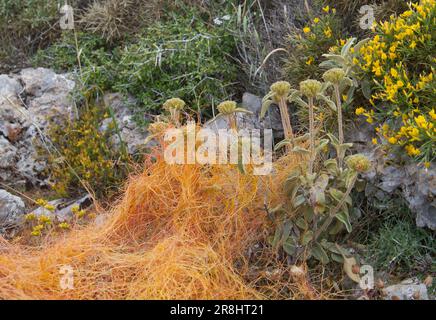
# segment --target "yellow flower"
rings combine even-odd
[[[47,205],[47,201],[43,199],[38,199],[34,202],[36,202],[36,204],[43,207],[43,206]]]
[[[70,227],[70,225],[68,223],[64,222],[62,223],[61,223],[58,225],[60,228],[66,230],[64,229],[69,229]]]
[[[412,138],[411,141],[417,141],[421,140],[419,138],[420,133],[418,129],[416,128],[411,128],[408,133],[409,133],[410,137]]]
[[[43,231],[44,226],[41,224],[34,226],[31,233],[32,236],[40,236],[41,234],[42,229]]]
[[[424,116],[420,115],[421,116],[415,117],[415,121],[419,128],[426,129],[428,129],[428,123]]]
[[[355,113],[355,114],[359,116],[360,115],[364,114],[366,111],[363,107],[358,107],[360,108],[356,108]]]
[[[373,116],[367,115],[366,123],[367,122],[370,124],[374,123],[374,119],[371,117]]]
[[[303,32],[306,33],[310,33],[311,31],[310,27],[307,26],[303,28]]]
[[[30,213],[26,215],[25,218],[26,221],[31,221],[36,219],[36,217],[35,213]]]
[[[392,68],[391,68],[390,72],[392,76],[392,77],[397,78],[398,77],[398,73],[396,69]]]
[[[428,168],[426,169],[430,168],[431,164],[430,162],[425,162],[424,164],[425,168]]]
[[[419,149],[416,148],[412,145],[407,145],[405,148],[405,149],[409,156],[416,156],[420,154],[421,153]]]
[[[327,13],[330,11],[330,7],[327,5],[326,7],[322,8],[323,11]]]
[[[307,65],[312,65],[313,61],[314,63],[314,58],[313,57],[309,57],[307,61],[306,62]]]
[[[377,145],[378,143],[378,142],[377,138],[373,138],[372,141],[373,145]]]
[[[330,27],[328,27],[325,31],[324,29],[324,33],[327,38],[331,38],[332,36],[332,31]]]
[[[51,224],[51,220],[50,217],[44,216],[46,215],[41,215],[38,220],[40,224]]]
[[[320,20],[317,16],[314,20],[315,25],[316,24],[320,22]]]
[[[81,210],[77,212],[77,214],[78,218],[83,218],[81,217],[85,216],[86,212],[85,210]]]
[[[434,120],[435,122],[436,118],[436,114],[434,109],[432,109],[429,113],[430,117],[431,115],[432,120]]]
[[[416,46],[417,45],[415,41],[411,41],[413,42],[408,46],[412,49],[414,49]]]
[[[395,144],[399,141],[394,137],[390,137],[388,140],[389,143],[391,144]]]
[[[55,206],[54,206],[51,204],[47,204],[43,207],[49,211],[54,212],[56,210]]]

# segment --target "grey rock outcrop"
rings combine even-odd
[[[372,161],[373,165],[372,170],[365,174],[364,177],[368,182],[365,193],[368,198],[376,198],[381,201],[395,193],[402,195],[411,211],[416,215],[416,224],[420,227],[426,227],[436,231],[436,164],[432,163],[429,168],[417,164],[412,162],[406,157],[400,159],[393,155],[382,151],[378,146],[374,146],[371,142],[374,132],[374,128],[365,123],[359,125],[348,133],[348,141],[352,141],[356,150],[366,155]],[[402,164],[395,164],[401,162],[397,160],[401,160]]]
[[[23,69],[18,75],[0,75],[0,181],[16,186],[21,186],[29,183],[35,186],[45,185],[44,177],[40,177],[46,166],[46,161],[37,154],[35,139],[42,137],[51,123],[56,122],[62,117],[72,117],[74,105],[69,95],[76,83],[66,75],[57,74],[48,69],[40,68],[34,69]]]
[[[15,196],[4,190],[0,189],[0,235],[3,235],[6,231],[16,227],[23,221],[23,217],[25,213],[25,205],[23,201],[19,197]]]
[[[105,105],[109,107],[113,110],[115,120],[120,134],[115,134],[110,138],[111,142],[115,148],[121,148],[120,136],[127,148],[129,154],[133,154],[139,151],[145,144],[145,140],[148,135],[146,131],[140,128],[133,120],[133,114],[129,106],[137,102],[131,97],[125,99],[120,93],[106,93],[103,98]],[[113,123],[114,118],[110,117],[102,122],[100,129],[102,131],[107,130],[111,123]]]

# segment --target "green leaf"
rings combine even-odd
[[[330,188],[329,191],[330,195],[338,202],[340,202],[342,201],[344,197],[344,193],[343,192],[339,190],[334,188]]]
[[[346,212],[342,211],[337,214],[336,215],[335,217],[344,224],[346,228],[348,233],[350,233],[352,231],[352,227],[350,222],[349,220],[349,216]]]
[[[363,45],[365,45],[370,39],[368,38],[366,38],[362,40],[357,43],[354,47],[355,54],[359,54],[359,52]]]
[[[329,231],[329,235],[336,235],[343,230],[343,223],[342,223],[338,220],[336,220],[333,226],[334,227],[331,227]]]
[[[293,170],[288,176],[286,180],[287,181],[293,181],[298,180],[298,179],[300,175],[301,174],[299,170]]]
[[[335,253],[331,253],[330,256],[332,260],[339,263],[343,263],[344,262],[344,258],[342,257],[343,256]]]
[[[294,140],[295,143],[307,140],[309,139],[310,135],[311,134],[307,133],[303,135],[298,137],[295,137]]]
[[[283,231],[282,235],[281,240],[282,243],[286,242],[289,237],[292,227],[292,222],[288,221],[286,221],[283,226]]]
[[[329,108],[335,112],[337,111],[337,107],[335,103],[336,102],[334,102],[326,96],[321,94],[318,94],[316,97],[317,99],[325,102]]]
[[[323,54],[323,58],[324,57],[339,64],[341,66],[345,65],[346,63],[346,62],[345,58],[340,55],[334,54]]]
[[[336,147],[339,145],[339,141],[337,137],[330,133],[327,133],[327,135],[329,138],[332,144]]]
[[[329,144],[329,140],[327,139],[321,139],[318,144],[318,145],[315,150],[316,152],[317,153],[323,149],[323,148]]]
[[[338,168],[338,164],[336,159],[329,159],[324,162],[324,166],[330,174],[335,175],[337,174],[339,169]]]
[[[266,116],[265,115],[269,108],[273,103],[273,101],[271,100],[265,100],[262,104],[261,112],[260,115],[260,119],[262,119]]]
[[[315,243],[312,248],[311,252],[314,258],[321,262],[322,264],[326,264],[329,263],[329,258],[327,254],[320,244],[316,243]]]
[[[310,151],[304,148],[297,146],[295,146],[291,151],[291,152],[299,154],[306,154],[310,153]]]
[[[237,113],[241,113],[252,114],[254,113],[250,111],[243,108],[236,108],[235,111]]]
[[[308,206],[302,208],[302,211],[304,211],[304,217],[306,221],[312,221],[313,219],[314,212],[312,207]]]
[[[308,108],[309,105],[298,96],[296,96],[292,98],[292,100],[290,99],[289,98],[289,102],[293,102],[297,103],[300,107],[304,108]]]
[[[299,228],[303,230],[307,230],[309,226],[308,225],[305,219],[301,217],[296,220],[296,224]]]
[[[371,99],[372,95],[371,88],[371,83],[367,80],[363,80],[361,84],[362,90],[362,92],[364,96],[367,100]]]
[[[296,248],[296,246],[293,239],[290,236],[282,246],[284,251],[289,255],[291,256],[295,254],[297,246]]]
[[[341,56],[345,57],[346,56],[347,56],[353,44],[355,43],[356,39],[357,38],[350,38],[347,42],[343,47],[341,50]]]
[[[277,151],[286,146],[291,145],[292,145],[292,143],[290,139],[285,139],[281,141],[275,145],[274,150]]]
[[[301,244],[305,246],[306,245],[313,239],[313,232],[310,230],[306,231],[303,235],[301,240]]]
[[[283,226],[277,226],[275,232],[274,237],[273,237],[271,242],[271,246],[276,249],[281,237],[282,230]]]
[[[302,205],[306,200],[304,196],[303,195],[299,195],[293,199],[292,203],[294,208],[296,208]]]
[[[339,150],[343,152],[344,152],[353,147],[353,143],[343,143],[345,144],[338,145],[337,148]]]

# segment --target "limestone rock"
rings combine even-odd
[[[0,189],[0,235],[4,235],[5,231],[15,227],[19,225],[22,221],[23,217],[25,213],[25,205],[23,201],[19,197],[15,196],[4,190]]]
[[[385,296],[385,300],[427,300],[429,299],[427,291],[427,288],[425,284],[419,283],[419,281],[412,279],[407,279],[399,284],[393,285],[388,287],[383,290]]]

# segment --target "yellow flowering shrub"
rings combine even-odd
[[[342,35],[342,25],[340,17],[336,13],[336,9],[328,6],[321,8],[316,8],[318,16],[312,16],[305,26],[301,30],[297,30],[289,35],[288,39],[290,48],[288,57],[286,59],[284,70],[287,79],[290,79],[293,85],[297,86],[300,82],[308,78],[320,78],[323,72],[319,67],[319,63],[323,61],[322,54],[326,52],[333,46],[338,46],[341,42],[336,39],[340,39]]]
[[[368,122],[373,122],[375,118],[383,127],[377,129],[379,135],[391,145],[402,149],[410,156],[417,160],[428,163],[435,159],[436,115],[435,111],[436,89],[434,75],[436,64],[435,54],[436,50],[435,34],[436,0],[424,0],[417,4],[411,4],[410,9],[397,16],[391,16],[389,20],[375,24],[373,28],[374,35],[360,50],[360,56],[355,62],[371,82],[371,91],[369,99],[369,110],[360,107],[355,111],[357,115],[367,116]]]
[[[49,135],[54,145],[59,153],[51,154],[49,158],[49,168],[54,190],[61,196],[73,195],[86,187],[91,189],[99,196],[105,195],[111,190],[118,186],[126,176],[128,163],[128,155],[112,145],[110,137],[116,133],[116,125],[113,121],[105,132],[100,132],[100,126],[102,119],[110,117],[109,112],[100,106],[90,106],[88,110],[83,110],[79,118],[51,128]]]

